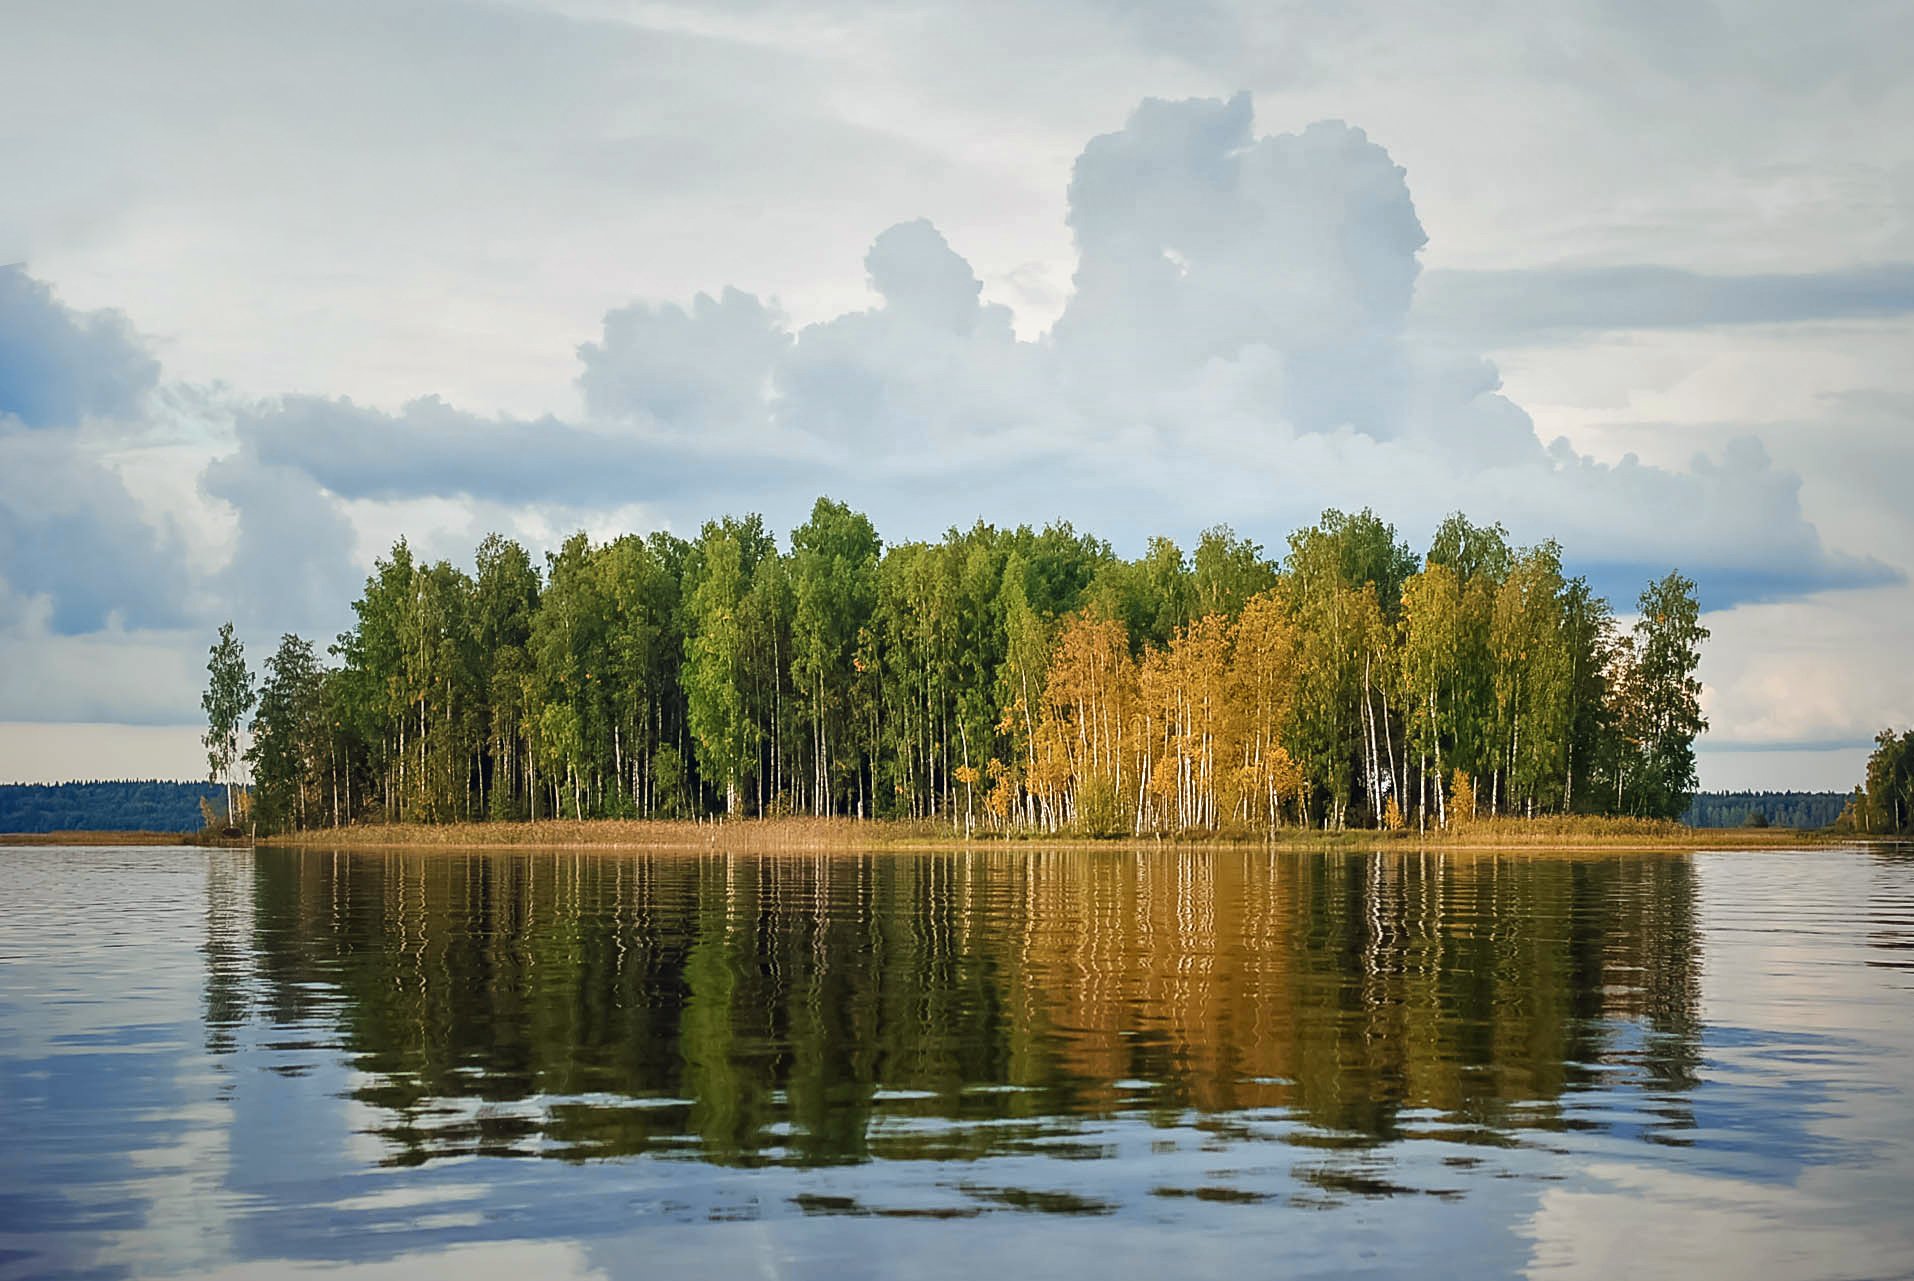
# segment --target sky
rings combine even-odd
[[[1550,538],[1625,614],[1646,581],[1676,567],[1698,580],[1706,621],[1703,787],[1851,787],[1877,729],[1914,724],[1914,501],[1914,78],[1914,5],[1621,0],[1429,5],[1139,0],[939,3],[344,0],[0,3],[0,778],[204,775],[198,704],[212,632],[230,617],[257,658],[283,633],[336,635],[373,559],[403,533],[426,555],[465,561],[490,529],[544,550],[571,531],[691,530],[712,513],[758,511],[788,531],[822,492],[867,510],[888,539],[935,536],[952,523],[1074,521],[1134,555],[1153,532],[1184,543],[1219,521],[1273,550],[1326,506],[1376,508],[1417,548],[1448,511],[1503,522],[1520,542]]]

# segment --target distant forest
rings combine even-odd
[[[808,814],[928,819],[988,828],[1111,834],[1306,826],[1450,826],[1451,816],[1608,813],[1675,818],[1695,783],[1700,609],[1692,582],[1673,572],[1644,589],[1628,628],[1584,581],[1566,574],[1558,545],[1512,546],[1502,528],[1451,517],[1419,555],[1374,513],[1327,512],[1275,555],[1219,526],[1190,553],[1160,537],[1135,561],[1069,526],[953,529],[941,541],[885,544],[864,515],[824,498],[783,547],[757,516],[709,521],[690,542],[662,532],[596,544],[580,533],[538,565],[522,546],[493,535],[478,548],[474,572],[417,559],[403,539],[373,568],[349,629],[328,650],[286,635],[255,677],[229,624],[211,651],[206,705],[212,768],[266,830],[364,821]]]
[[[0,833],[43,833],[66,830],[184,832],[199,830],[203,823],[199,800],[220,797],[222,789],[210,783],[141,780],[27,784],[0,784]]]
[[[1683,823],[1700,828],[1726,828],[1752,825],[1802,829],[1818,829],[1834,825],[1849,800],[1848,794],[1839,792],[1761,791],[1721,791],[1697,793],[1682,816]]]

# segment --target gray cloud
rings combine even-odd
[[[1416,320],[1431,333],[1492,345],[1559,341],[1563,336],[1602,330],[1678,328],[1884,318],[1914,314],[1914,263],[1890,263],[1820,273],[1716,275],[1659,266],[1626,266],[1430,272],[1421,284],[1415,306]]]
[[[349,606],[364,581],[353,554],[353,528],[336,501],[299,468],[263,462],[254,448],[245,444],[240,450],[209,465],[200,479],[202,493],[232,505],[238,517],[232,560],[212,578],[213,613],[274,636],[288,630],[324,639],[342,630],[350,618]]]
[[[578,351],[584,368],[578,380],[589,410],[600,416],[723,426],[755,426],[760,419],[770,369],[791,342],[781,314],[755,297],[727,287],[717,299],[700,293],[688,309],[672,304],[635,303],[605,315],[601,342],[583,344]]]
[[[114,622],[131,626],[168,626],[188,615],[191,590],[181,546],[173,530],[153,526],[144,519],[122,480],[79,429],[89,419],[130,417],[142,411],[160,370],[125,318],[114,311],[78,312],[59,302],[48,285],[13,266],[0,268],[0,598],[13,622],[43,600],[46,626],[59,635],[98,630]]]
[[[703,444],[618,426],[583,427],[554,420],[487,419],[455,409],[434,397],[419,399],[390,414],[343,399],[293,396],[240,415],[237,429],[253,464],[303,473],[340,498],[390,501],[439,496],[461,496],[505,502],[611,506],[663,498],[695,500],[753,489],[782,477],[813,481],[823,474],[802,460],[735,454]],[[695,360],[687,384],[657,387],[653,406],[681,406],[686,413],[708,409],[713,402],[697,393],[702,385]],[[243,488],[222,486],[235,501],[245,500]],[[672,422],[694,425],[698,419],[673,417]]]
[[[115,620],[127,627],[171,626],[192,615],[193,591],[183,548],[172,530],[154,526],[142,517],[118,474],[82,448],[72,431],[62,430],[0,432],[0,587],[18,599],[45,598],[50,608],[48,623],[57,634],[97,631]]]
[[[157,381],[160,366],[143,347],[124,317],[115,311],[75,312],[59,302],[46,284],[27,275],[23,266],[0,266],[0,420],[9,415],[30,427],[71,426],[88,417],[132,414]]]

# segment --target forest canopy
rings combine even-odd
[[[255,815],[266,829],[377,821],[814,814],[940,820],[964,831],[1021,829],[1106,834],[1361,826],[1449,826],[1482,816],[1587,813],[1676,817],[1695,789],[1694,737],[1705,729],[1695,674],[1704,628],[1693,582],[1673,572],[1643,589],[1632,628],[1564,566],[1558,545],[1513,546],[1504,529],[1451,516],[1420,557],[1375,513],[1326,512],[1275,556],[1223,526],[1205,532],[1192,553],[1158,537],[1134,560],[1070,526],[952,529],[940,541],[884,544],[864,514],[823,498],[783,547],[757,516],[711,520],[689,541],[664,532],[597,543],[577,533],[538,565],[522,546],[493,534],[477,548],[473,570],[418,559],[403,538],[372,569],[349,630],[326,653],[290,634],[264,662],[255,699],[237,640],[224,628],[210,664],[208,753],[216,776],[251,769]],[[235,716],[250,712],[251,747],[232,751]]]

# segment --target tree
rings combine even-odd
[[[1191,585],[1194,615],[1221,614],[1233,619],[1241,612],[1248,601],[1273,587],[1277,578],[1277,567],[1264,557],[1262,547],[1253,541],[1238,538],[1228,525],[1219,525],[1203,531],[1194,555]]]
[[[868,626],[876,603],[877,565],[881,544],[868,518],[829,498],[819,498],[808,521],[791,534],[794,595],[792,680],[810,726],[812,811],[816,814],[836,813],[837,788],[862,774],[846,725],[855,670],[853,659],[860,633]]]
[[[1498,814],[1505,803],[1512,812],[1525,807],[1531,815],[1538,802],[1551,809],[1559,800],[1564,785],[1570,712],[1571,665],[1563,626],[1565,585],[1561,574],[1559,549],[1551,542],[1521,553],[1497,593],[1491,631],[1496,707],[1496,757],[1491,773],[1490,810]]]
[[[1408,579],[1404,586],[1397,648],[1398,678],[1408,705],[1406,748],[1418,754],[1417,824],[1426,824],[1431,801],[1430,768],[1434,768],[1433,802],[1438,826],[1448,826],[1444,785],[1444,750],[1447,745],[1453,760],[1457,692],[1454,679],[1461,650],[1463,597],[1461,576],[1448,564],[1431,559],[1423,571]]]
[[[1914,830],[1914,729],[1897,736],[1891,729],[1877,733],[1875,749],[1867,762],[1865,784],[1857,789],[1848,811],[1842,815],[1841,826],[1868,834],[1903,835]]]
[[[325,673],[310,642],[288,633],[266,663],[252,726],[252,745],[246,756],[252,767],[258,799],[254,813],[268,828],[309,827],[323,812],[317,800],[331,734],[325,716],[324,691]]]
[[[748,634],[740,613],[759,561],[776,550],[758,515],[743,519],[706,522],[687,562],[686,621],[684,681],[689,727],[704,778],[721,788],[727,814],[739,815],[743,784],[753,762],[761,730],[750,718],[746,684],[748,677]]]
[[[1283,804],[1298,799],[1304,776],[1287,747],[1296,705],[1298,673],[1298,638],[1281,593],[1274,587],[1247,598],[1233,628],[1228,682],[1232,698],[1243,819],[1274,828],[1281,819]]]
[[[229,824],[236,819],[237,771],[243,759],[240,749],[241,725],[255,702],[253,678],[245,663],[243,647],[236,636],[231,621],[223,624],[210,651],[208,664],[209,682],[201,702],[208,719],[208,729],[201,739],[207,749],[212,782],[225,784],[227,803],[226,813]]]
[[[524,547],[492,532],[480,543],[475,556],[476,568],[471,615],[478,668],[476,673],[481,701],[479,729],[484,738],[476,779],[479,813],[502,819],[517,816],[522,756],[531,710],[523,705],[522,693],[530,665],[526,653],[539,603],[540,577]]]
[[[1639,617],[1633,629],[1632,662],[1622,711],[1632,760],[1626,771],[1630,795],[1625,802],[1631,813],[1674,819],[1685,809],[1697,782],[1693,740],[1708,727],[1700,707],[1701,682],[1696,678],[1700,645],[1711,634],[1701,623],[1694,581],[1672,572],[1645,589],[1638,601]]]
[[[411,699],[406,685],[405,630],[412,595],[415,567],[408,543],[402,538],[395,543],[388,558],[377,561],[360,598],[353,603],[356,624],[338,638],[332,652],[342,660],[340,704],[343,720],[363,746],[365,770],[376,784],[386,818],[404,820],[406,744]]]

